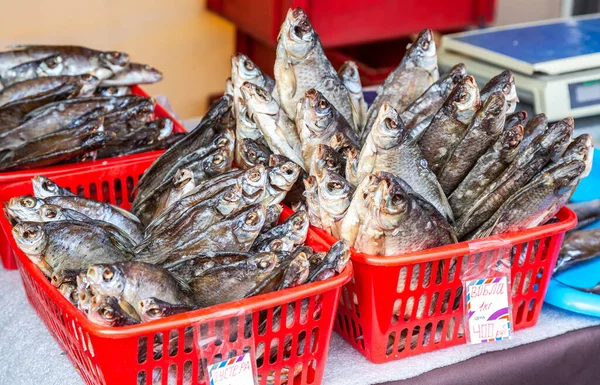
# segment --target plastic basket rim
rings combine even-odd
[[[411,264],[430,262],[455,257],[459,255],[467,255],[476,252],[486,252],[504,246],[509,246],[565,232],[575,227],[577,223],[576,214],[566,206],[563,206],[556,215],[558,222],[546,224],[529,229],[512,232],[496,236],[487,237],[471,241],[466,241],[395,256],[379,256],[362,253],[351,248],[351,259],[352,263],[380,267],[399,267]],[[338,240],[322,229],[317,228],[313,230],[323,239],[332,244]]]
[[[142,334],[161,331],[166,328],[173,329],[185,327],[207,321],[214,317],[225,317],[276,306],[319,294],[341,287],[351,280],[353,273],[352,263],[348,263],[342,272],[326,280],[303,285],[252,297],[179,314],[162,319],[130,326],[120,327],[109,327],[96,324],[88,320],[86,316],[72,304],[53,287],[43,274],[16,245],[11,233],[12,226],[5,217],[0,216],[0,226],[6,233],[18,263],[21,274],[26,274],[38,284],[58,307],[72,319],[74,319],[91,334],[111,338],[126,338]],[[0,211],[3,211],[5,202],[8,198],[15,196],[14,191],[20,187],[29,184],[31,181],[19,181],[6,185],[0,192]],[[309,237],[315,239],[324,246],[329,244],[311,226]],[[86,173],[86,170],[81,170],[70,175]]]
[[[0,172],[0,185],[22,180],[30,180],[33,176],[42,174],[47,176],[58,175],[73,171],[84,170],[91,170],[108,162],[114,164],[122,164],[149,158],[155,159],[166,150],[157,150],[136,154],[128,155],[117,157],[104,158],[92,161],[88,161],[71,164],[57,165],[43,167],[17,171],[4,172]],[[155,112],[159,112],[161,116],[171,119],[174,125],[174,132],[186,132],[185,128],[165,109],[159,104],[155,104]],[[137,95],[145,97],[151,96],[136,84],[130,88]]]
[[[10,239],[14,252],[18,260],[18,264],[21,274],[28,274],[44,291],[57,306],[72,319],[76,320],[85,331],[96,336],[115,339],[128,338],[161,331],[165,329],[179,329],[210,321],[211,319],[237,316],[248,313],[285,304],[323,293],[331,290],[340,288],[351,280],[353,273],[352,262],[348,263],[342,272],[326,280],[255,296],[241,300],[226,303],[186,312],[161,319],[129,326],[117,327],[104,326],[93,323],[78,309],[54,288],[43,274],[28,258],[23,252],[15,248],[14,240]],[[2,227],[7,223],[6,219],[2,218]]]

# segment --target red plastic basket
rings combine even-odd
[[[54,288],[38,269],[17,247],[11,235],[10,241],[15,253],[27,296],[30,303],[81,374],[86,383],[97,385],[204,384],[198,339],[207,333],[214,333],[220,341],[238,335],[244,346],[254,342],[256,348],[263,347],[268,352],[276,342],[279,348],[277,356],[264,359],[258,366],[259,384],[289,384],[300,385],[321,383],[341,287],[351,279],[352,269],[350,263],[341,274],[327,280],[182,314],[149,323],[120,328],[102,327],[92,323]],[[57,183],[74,191],[82,191],[84,196],[106,201],[127,209],[132,205],[128,198],[135,183],[153,160],[147,158],[126,164],[109,163],[90,170],[80,170],[52,177]],[[21,181],[5,187],[0,193],[0,202],[4,202],[11,197],[33,193],[30,181]],[[319,252],[328,249],[327,243],[310,229],[307,243]],[[153,342],[162,337],[172,339],[170,344],[165,343],[158,357],[152,354]],[[244,329],[245,319],[252,313],[252,333]],[[9,235],[11,227],[6,218],[1,217],[0,225]],[[296,371],[297,375],[293,381],[285,381],[284,373]],[[259,334],[257,325],[266,319],[267,324],[266,332]],[[294,322],[289,324],[285,320],[289,311],[294,311]],[[291,351],[284,352],[282,347],[287,340],[292,342]],[[141,345],[148,359],[140,359],[137,352]],[[292,211],[284,207],[284,216],[289,216]],[[308,302],[308,310],[302,309],[302,302]],[[317,305],[322,309],[317,316],[314,310]],[[168,378],[171,373],[176,376],[176,381]],[[138,376],[147,380],[138,382]],[[307,341],[302,349],[300,342]]]
[[[515,330],[531,327],[537,323],[547,288],[565,232],[576,225],[577,219],[574,213],[565,206],[557,215],[558,222],[504,235],[450,245],[404,255],[387,257],[368,256],[353,250],[351,258],[354,269],[354,278],[342,290],[335,326],[335,330],[368,359],[375,363],[382,363],[465,343],[462,295],[456,296],[457,290],[463,290],[460,277],[466,266],[477,267],[482,274],[485,265],[500,252],[510,253],[513,262],[511,271],[513,322]],[[331,244],[336,240],[319,228],[314,231]],[[450,262],[457,262],[454,274],[449,271]],[[423,311],[418,311],[421,302]]]
[[[149,160],[151,162],[164,151],[154,151],[150,152],[119,157],[117,158],[105,158],[94,161],[90,161],[73,164],[59,165],[27,170],[10,172],[0,172],[0,191],[10,183],[25,180],[29,180],[36,175],[44,175],[49,177],[53,177],[57,175],[68,174],[75,171],[94,170],[99,167],[106,166],[114,167],[130,163]],[[7,234],[0,230],[0,258],[5,269],[17,269],[11,247],[7,240]],[[168,112],[157,103],[153,112],[157,118],[170,118],[174,122],[173,132],[185,132],[185,128]],[[138,86],[132,86],[132,93],[140,96],[149,97],[147,93]]]

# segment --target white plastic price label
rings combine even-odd
[[[497,277],[473,280],[466,282],[466,313],[465,315],[468,333],[467,336],[467,341],[472,344],[496,341],[510,338],[511,334],[511,313],[509,305],[509,291],[508,279],[505,275],[504,277]]]
[[[251,358],[249,353],[245,353],[245,354],[211,365],[209,369],[209,377],[210,385],[255,385],[254,381],[253,366],[251,362]]]

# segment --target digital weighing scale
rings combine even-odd
[[[443,36],[441,47],[438,57],[441,68],[448,68],[460,62],[464,63],[469,74],[474,76],[481,86],[492,77],[506,69],[510,70],[514,73],[518,96],[521,101],[532,104],[536,113],[544,112],[550,121],[558,121],[566,116],[581,117],[600,114],[600,14],[491,28]]]

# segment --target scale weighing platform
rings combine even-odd
[[[536,113],[545,113],[550,121],[558,121],[566,116],[581,117],[595,115],[600,115],[600,14],[491,28],[443,36],[439,58],[440,67],[448,68],[460,62],[465,64],[469,75],[473,75],[481,86],[490,78],[507,69],[514,73],[518,96],[521,101],[532,104]]]

